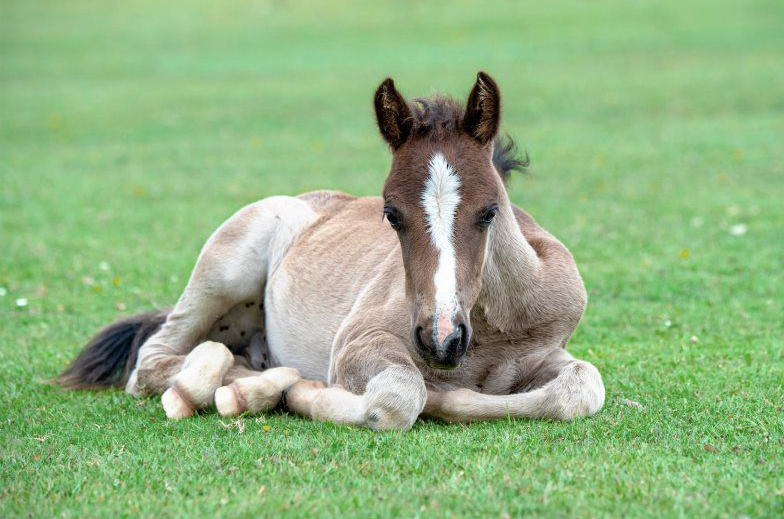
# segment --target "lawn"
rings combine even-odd
[[[784,3],[775,1],[427,2],[110,2],[5,0],[0,7],[0,512],[1,517],[279,517],[539,516],[544,517],[781,517],[784,513],[784,84]],[[208,234],[240,206],[266,196],[332,187],[363,195],[379,194],[390,158],[372,122],[371,91],[388,74],[408,96],[441,91],[464,97],[480,68],[496,76],[504,95],[504,126],[531,156],[531,174],[512,179],[511,197],[572,249],[590,295],[588,310],[568,348],[601,369],[608,392],[603,412],[571,423],[519,420],[459,425],[420,421],[410,432],[381,434],[276,414],[230,421],[209,413],[182,422],[167,421],[157,399],[135,400],[122,392],[64,392],[43,383],[61,370],[98,327],[122,315],[174,303]]]

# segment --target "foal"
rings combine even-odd
[[[265,412],[283,400],[289,410],[311,418],[381,429],[409,429],[420,415],[465,422],[514,416],[570,420],[598,412],[606,396],[601,376],[593,364],[575,359],[564,349],[585,310],[586,292],[568,249],[510,201],[503,183],[516,162],[510,145],[499,140],[500,92],[492,77],[480,72],[464,107],[449,98],[439,96],[407,102],[388,78],[376,90],[374,104],[379,131],[392,150],[392,165],[381,197],[358,198],[330,191],[267,198],[241,209],[208,238],[186,288],[173,310],[136,316],[102,330],[57,381],[68,388],[99,387],[123,383],[131,395],[160,393],[167,416],[180,419],[214,403],[220,415]]]

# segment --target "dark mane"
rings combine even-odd
[[[461,121],[465,112],[464,105],[448,96],[438,94],[428,98],[416,98],[409,106],[412,116],[412,132],[417,137],[429,137],[440,140],[455,134],[461,130]],[[528,155],[520,155],[516,144],[510,135],[506,134],[497,136],[494,140],[493,162],[505,184],[514,170],[524,171],[529,165]]]
[[[513,138],[507,134],[497,136],[494,140],[494,145],[492,161],[494,165],[501,176],[504,183],[508,183],[511,173],[516,170],[524,173],[530,164],[530,160],[527,152],[521,155]]]

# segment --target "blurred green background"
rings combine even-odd
[[[291,1],[55,2],[3,0],[0,9],[0,389],[0,516],[15,516],[445,516],[466,515],[763,517],[784,514],[782,307],[784,240],[784,4],[776,1],[333,2]],[[467,426],[420,423],[410,433],[381,435],[279,415],[242,419],[238,427],[209,414],[179,423],[166,422],[157,400],[136,401],[121,393],[62,393],[40,382],[61,370],[97,328],[123,314],[174,303],[202,244],[212,230],[242,205],[266,196],[332,187],[361,195],[379,195],[390,159],[372,120],[371,94],[386,75],[409,97],[441,91],[464,98],[479,69],[495,76],[503,92],[504,127],[532,158],[531,174],[512,179],[511,197],[572,250],[590,293],[589,308],[569,350],[599,366],[608,389],[607,404],[601,415],[570,424],[516,420]]]

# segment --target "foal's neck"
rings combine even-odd
[[[482,275],[482,287],[477,304],[481,305],[489,324],[502,331],[511,331],[524,326],[525,321],[524,316],[535,288],[541,267],[541,260],[523,234],[518,223],[507,195],[503,193],[499,206],[499,211],[488,237],[487,253]]]

